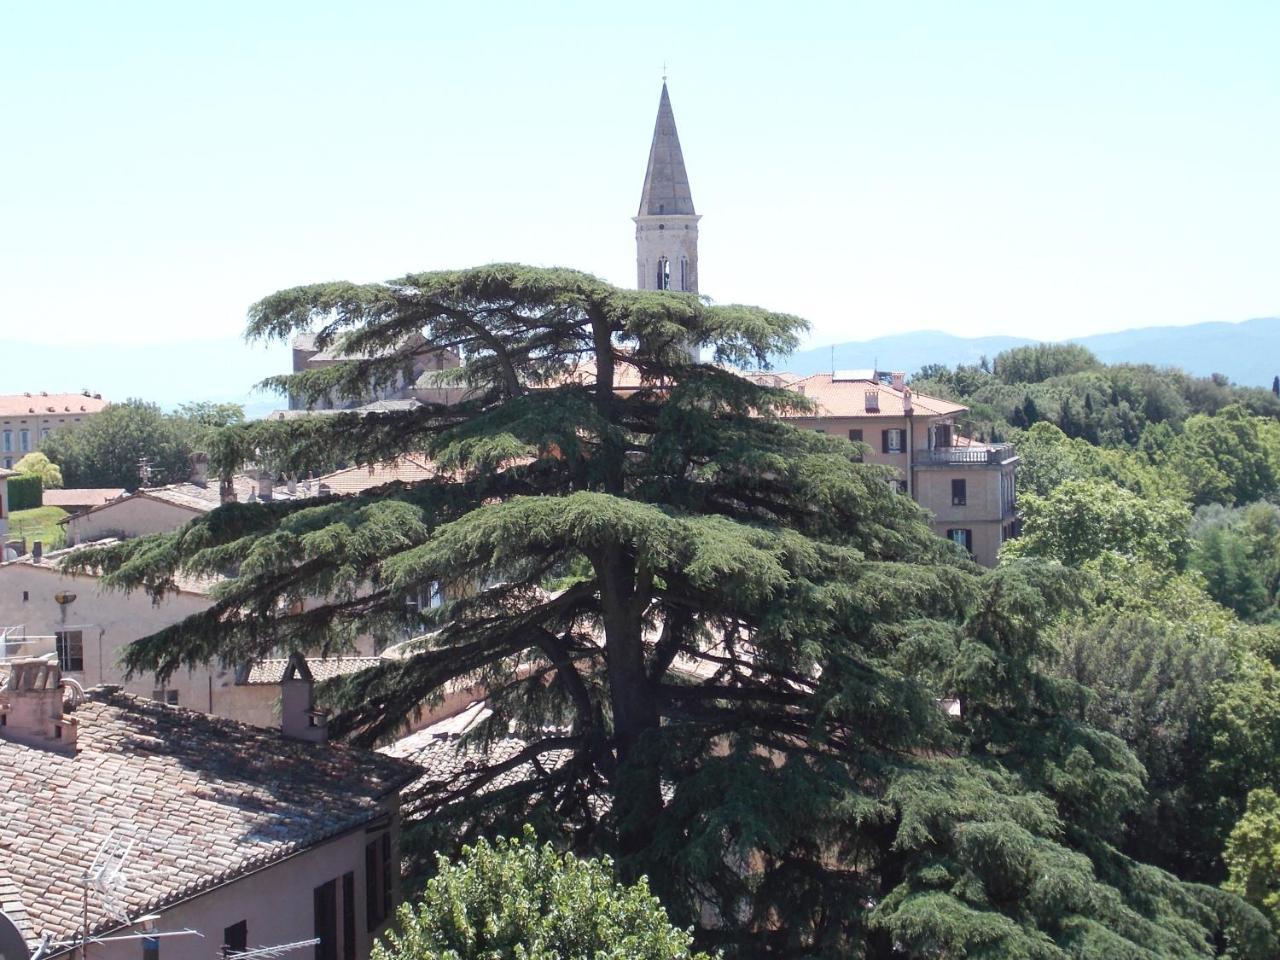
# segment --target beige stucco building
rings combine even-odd
[[[789,417],[796,426],[863,444],[865,462],[884,464],[895,469],[899,489],[931,513],[934,531],[964,547],[978,563],[994,567],[1002,542],[1018,534],[1016,474],[1018,458],[1012,444],[983,444],[961,436],[959,422],[969,409],[960,404],[911,392],[902,374],[862,370],[798,377],[782,374],[764,376],[807,397],[817,407],[811,415]]]
[[[0,827],[6,913],[19,918],[19,933],[31,951],[41,946],[45,957],[71,956],[85,923],[81,883],[99,851],[121,851],[120,869],[105,896],[92,891],[87,906],[93,960],[131,960],[151,956],[168,960],[210,960],[227,947],[237,950],[320,938],[320,944],[286,954],[304,960],[365,960],[399,900],[399,790],[419,773],[404,761],[273,730],[261,729],[134,697],[113,688],[93,688],[81,694],[47,663],[29,661],[11,665],[0,700],[0,777],[7,806]],[[145,933],[199,933],[145,939]]]
[[[102,410],[108,404],[99,395],[86,393],[74,394],[53,394],[41,392],[12,395],[0,395],[0,467],[11,468],[23,455],[36,450],[42,440],[59,427],[79,423]]]

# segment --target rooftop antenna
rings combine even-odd
[[[224,946],[220,955],[227,960],[268,960],[296,950],[319,944],[321,939],[317,937],[310,939],[271,946],[258,947],[242,951],[236,951],[230,950]]]

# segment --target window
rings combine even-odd
[[[951,479],[951,501],[953,506],[959,506],[966,505],[967,501],[966,479]]]
[[[657,290],[669,290],[671,285],[671,277],[670,264],[667,258],[663,257],[658,259],[657,270]]]
[[[814,432],[825,436],[826,432],[825,428],[819,427],[815,427]]]
[[[21,452],[26,452],[30,450],[30,435],[29,430],[23,429],[19,431],[19,448]]]
[[[343,960],[356,960],[355,898],[354,893],[355,880],[353,871],[343,874],[342,883],[343,950]]]
[[[225,950],[229,951],[244,952],[247,948],[247,920],[241,920],[236,923],[224,928],[223,943]]]
[[[40,433],[40,438],[42,441],[48,438],[50,432],[49,428],[41,428]]]
[[[56,648],[59,668],[62,672],[80,672],[84,671],[83,638],[82,631],[58,631],[55,635]]]
[[[390,913],[392,896],[391,851],[390,836],[389,831],[366,845],[366,915],[367,929],[372,933],[383,923]]]
[[[905,449],[906,444],[905,435],[905,430],[900,428],[888,429],[882,431],[882,452],[887,453],[902,453]]]
[[[2,444],[4,452],[13,452],[13,437],[12,430],[3,430],[3,440]]]
[[[952,447],[952,433],[950,424],[938,424],[933,427],[933,446],[940,448]]]
[[[968,529],[949,529],[946,536],[953,542],[963,547],[967,551],[972,555],[972,530]]]
[[[688,278],[688,258],[682,257],[680,262],[681,290],[684,291],[689,291]]]
[[[908,485],[906,480],[898,479],[891,480],[891,482],[895,491],[902,494],[908,493]]]
[[[848,437],[851,442],[863,442],[863,429],[848,429]],[[857,454],[857,458],[860,462],[863,459],[861,451]]]
[[[158,937],[147,936],[142,939],[142,954],[143,960],[159,960],[160,954],[160,941]]]
[[[337,892],[335,880],[331,880],[313,889],[314,915],[314,936],[320,940],[315,946],[315,960],[337,960]]]

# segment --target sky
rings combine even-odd
[[[807,346],[923,329],[1057,339],[1122,328],[1280,315],[1280,61],[1280,5],[1273,2],[907,2],[630,4],[595,2],[166,3],[8,3],[0,36],[0,339],[44,344],[185,342],[240,335],[248,305],[278,288],[332,279],[380,280],[415,271],[509,260],[577,267],[621,285],[635,285],[634,224],[664,68],[699,214],[701,291],[719,302],[753,303],[802,315],[811,323]]]

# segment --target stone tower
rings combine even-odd
[[[638,288],[644,290],[668,290],[698,292],[698,216],[695,212],[667,87],[664,80],[639,210],[635,218],[637,247]]]

